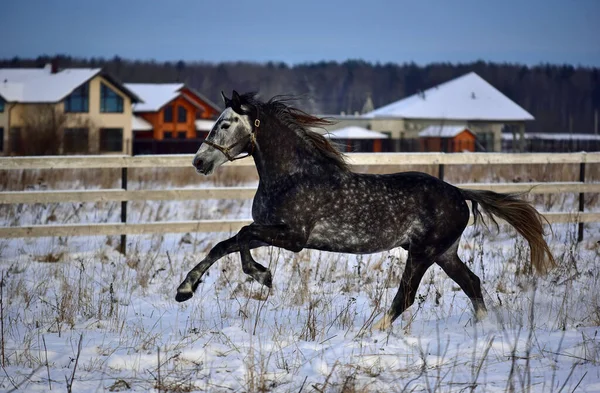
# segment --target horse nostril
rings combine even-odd
[[[197,168],[200,168],[202,166],[203,162],[201,158],[196,156],[193,160],[193,166]]]

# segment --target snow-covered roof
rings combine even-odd
[[[386,134],[366,129],[361,127],[353,126],[343,128],[334,130],[329,132],[324,135],[332,139],[385,139],[390,138]]]
[[[152,112],[160,110],[165,105],[177,97],[181,94],[180,90],[184,87],[183,83],[146,84],[146,83],[126,83],[125,86],[132,91],[142,99],[143,103],[134,104],[133,110],[137,112]]]
[[[441,125],[439,126],[433,125],[427,127],[418,133],[419,137],[434,137],[451,138],[456,136],[462,132],[466,130],[472,132],[466,126],[462,125]]]
[[[60,101],[81,85],[101,72],[101,69],[66,69],[56,73],[52,73],[47,69],[0,69],[0,95],[7,101],[11,102],[34,103],[51,103]]]
[[[213,126],[214,126],[215,122],[214,120],[199,119],[195,121],[195,126],[196,130],[203,131],[208,131],[212,130]]]
[[[0,69],[0,94],[7,102],[36,103],[54,103],[62,100],[77,88],[97,75],[100,74],[119,88],[135,102],[140,100],[138,97],[109,75],[105,73],[99,68],[69,68],[53,73],[50,67],[43,68],[14,68]]]
[[[498,121],[515,121],[534,120],[533,116],[503,94],[474,72],[467,74],[424,91],[387,105],[365,114],[364,117],[373,118],[379,117],[402,118],[432,119],[473,120]]]
[[[135,131],[144,131],[153,130],[153,126],[148,122],[144,119],[138,116],[133,115],[132,118],[132,130]]]

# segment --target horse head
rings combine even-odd
[[[234,89],[231,99],[227,98],[222,91],[221,94],[225,105],[225,109],[221,114],[207,137],[198,150],[193,160],[193,164],[197,172],[207,175],[211,174],[216,168],[228,161],[246,157],[247,156],[236,157],[245,151],[249,156],[254,148],[254,134],[260,123],[258,119],[252,118],[252,108],[243,102],[243,98]]]

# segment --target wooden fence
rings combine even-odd
[[[121,189],[30,191],[10,191],[0,192],[0,204],[121,201],[121,223],[94,223],[62,225],[39,225],[0,227],[0,238],[60,236],[122,235],[122,252],[125,252],[125,235],[136,234],[235,231],[248,224],[251,220],[209,220],[133,223],[127,223],[127,202],[145,200],[251,199],[256,189],[249,187],[234,187],[186,189],[181,188],[158,190],[127,190],[127,168],[186,167],[191,165],[192,155],[139,156],[100,156],[0,157],[0,171],[11,170],[42,169],[120,168],[122,175]],[[584,193],[600,193],[600,183],[585,182],[586,164],[600,163],[600,153],[582,153],[542,153],[515,154],[503,153],[459,153],[455,154],[435,153],[357,153],[348,155],[350,165],[359,166],[438,165],[438,177],[443,179],[445,166],[450,165],[481,164],[487,165],[508,164],[579,164],[579,182],[519,183],[483,183],[457,184],[457,187],[489,190],[499,192],[525,192],[541,194],[579,193],[579,209],[575,212],[561,212],[543,213],[550,223],[561,223],[574,222],[579,223],[579,239],[583,237],[583,223],[600,221],[600,212],[584,212]],[[251,158],[226,164],[236,166],[254,166]]]

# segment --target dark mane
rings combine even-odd
[[[345,156],[326,138],[322,135],[311,130],[312,127],[321,127],[334,124],[331,120],[311,115],[288,104],[297,100],[297,97],[279,95],[272,98],[266,102],[262,102],[256,99],[256,93],[246,93],[240,96],[241,104],[250,106],[257,112],[255,115],[259,116],[264,113],[274,116],[286,126],[292,129],[314,149],[321,156],[331,161],[341,169],[348,169],[348,165],[345,160]]]

